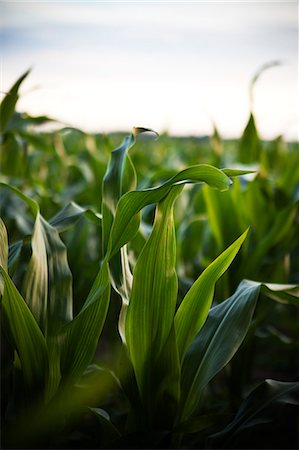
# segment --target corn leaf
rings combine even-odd
[[[35,220],[33,232],[31,239],[31,256],[22,285],[22,294],[42,330],[47,334],[55,334],[60,326],[72,319],[72,276],[68,265],[65,246],[60,238],[57,230],[53,227],[40,215],[38,203],[28,197],[14,186],[0,183],[1,186],[13,192],[24,201],[30,208],[34,216]]]
[[[109,269],[107,260],[105,259],[83,307],[79,314],[68,324],[64,327],[65,339],[61,360],[61,368],[63,380],[73,381],[79,378],[94,356],[102,329],[106,318],[110,297],[110,286]]]
[[[212,302],[216,282],[225,272],[233,260],[240,248],[247,235],[247,229],[240,237],[206,268],[189,290],[183,300],[175,316],[175,326],[178,346],[181,360],[183,359],[185,352],[195,336],[203,325],[207,317]]]
[[[252,277],[256,276],[256,269],[261,263],[270,250],[280,243],[286,240],[291,233],[295,233],[294,223],[296,220],[299,202],[297,201],[277,213],[273,218],[273,222],[268,226],[267,233],[261,233],[261,238],[258,245],[254,248],[241,268],[248,277]],[[255,219],[258,223],[260,215],[256,215]]]
[[[122,186],[122,180],[125,167],[127,152],[134,143],[136,138],[131,134],[126,137],[120,147],[113,151],[108,165],[106,173],[103,179],[102,194],[102,205],[103,227],[103,254],[106,254],[112,224],[115,214],[118,201],[122,194],[123,187]],[[136,176],[135,173],[131,181],[133,189],[136,184]]]
[[[73,299],[72,290],[72,275],[68,264],[67,257],[66,248],[59,235],[58,231],[48,223],[45,219],[41,218],[43,228],[44,240],[47,258],[46,267],[48,274],[49,283],[48,288],[47,317],[47,335],[55,335],[61,326],[72,320],[72,303]]]
[[[208,165],[202,164],[203,165],[192,166],[180,172],[159,187],[136,191],[129,192],[121,197],[118,204],[110,236],[109,256],[112,256],[125,244],[134,237],[139,227],[139,218],[137,215],[141,209],[148,205],[158,203],[169,191],[173,185],[192,183],[205,183],[219,190],[225,190],[229,188],[231,180],[220,170]]]
[[[71,202],[67,205],[48,221],[49,224],[55,228],[56,228],[59,233],[63,232],[69,228],[77,223],[82,216],[86,217],[93,222],[99,225],[101,224],[101,215],[89,209],[83,208],[74,202]]]
[[[18,91],[21,84],[28,75],[31,70],[28,70],[19,78],[6,95],[0,105],[0,131],[2,132],[6,130],[8,124],[14,113],[16,104],[19,97]]]
[[[105,176],[104,175],[102,186],[102,203],[103,231],[102,236],[103,254],[105,255],[108,247],[111,228],[115,215],[118,201],[122,194],[136,188],[136,173],[132,162],[128,154],[128,150],[135,144],[135,134],[134,132],[125,138],[121,146],[112,152]],[[132,285],[132,275],[129,265],[126,247],[122,247],[111,259],[109,263],[112,287],[120,294],[122,301],[122,307],[119,319],[119,330],[123,341],[125,341],[124,327],[124,323]]]
[[[238,287],[236,291],[230,298],[211,309],[205,324],[197,335],[185,357],[182,369],[182,417],[188,417],[196,407],[200,398],[201,391],[207,384],[230,360],[237,351],[248,331],[260,292],[279,302],[281,298],[286,302],[285,292],[292,292],[291,288],[296,290],[296,286],[272,285],[264,285],[260,283],[248,280],[244,280]],[[289,303],[294,303],[296,299],[299,307],[299,302],[295,291]],[[275,292],[275,298],[271,295]]]
[[[249,395],[242,403],[234,419],[221,431],[211,436],[209,440],[209,448],[244,448],[244,445],[252,448],[254,444],[256,435],[258,434],[260,443],[262,442],[261,448],[266,448],[275,444],[275,448],[295,448],[298,441],[298,424],[299,386],[298,382],[285,382],[267,379],[253,390]]]
[[[255,119],[253,113],[251,113],[239,143],[239,155],[238,159],[241,163],[248,164],[259,161],[262,149],[262,147],[258,132],[256,126]]]
[[[173,218],[173,203],[182,190],[182,186],[172,187],[169,193],[158,205],[153,230],[138,259],[135,267],[131,297],[128,308],[125,328],[126,332],[126,339],[140,392],[144,397],[144,393],[151,395],[150,377],[154,366],[164,346],[172,328],[177,296],[178,283],[175,270],[176,256],[176,248]]]
[[[48,354],[45,339],[36,321],[27,305],[7,273],[1,266],[0,273],[4,281],[4,289],[2,301],[2,305],[4,329],[8,336],[12,346],[16,351],[20,360],[24,380],[27,386],[39,390],[45,388],[48,375]]]

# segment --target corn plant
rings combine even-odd
[[[70,203],[48,220],[42,215],[38,202],[11,183],[1,182],[1,193],[9,193],[8,199],[17,198],[29,209],[28,233],[17,240],[9,243],[10,231],[6,224],[6,208],[0,226],[1,245],[0,251],[3,343],[8,355],[4,368],[8,394],[4,399],[4,445],[8,448],[51,448],[72,447],[71,431],[81,426],[85,416],[89,416],[83,435],[75,445],[85,449],[89,442],[97,447],[177,448],[194,445],[190,436],[200,436],[202,445],[215,446],[235,442],[245,429],[254,429],[255,424],[265,421],[263,413],[267,405],[292,405],[298,388],[294,383],[267,381],[246,399],[231,423],[220,414],[205,414],[204,401],[209,384],[233,357],[246,337],[253,333],[260,318],[259,310],[267,311],[283,304],[298,306],[298,287],[294,285],[276,285],[244,279],[229,297],[216,305],[212,305],[216,283],[233,262],[249,231],[245,228],[198,276],[184,295],[179,295],[178,287],[177,234],[178,228],[174,204],[182,197],[185,185],[209,186],[214,191],[228,191],[234,177],[244,175],[248,170],[219,169],[208,164],[197,164],[177,171],[160,184],[144,188],[137,187],[136,171],[129,151],[140,134],[153,131],[143,128],[135,129],[111,155],[102,183],[101,214],[90,208]],[[97,274],[81,308],[76,307],[73,300],[73,278],[68,261],[64,233],[83,218],[94,224],[100,237],[102,248],[99,253]],[[118,320],[118,350],[114,356],[118,361],[112,368],[98,365],[98,349],[110,304],[118,298],[122,299]],[[0,108],[5,127],[13,113],[18,86],[11,95]],[[141,211],[154,204],[155,214],[148,236],[143,234]],[[92,440],[91,436],[95,429],[100,429],[99,435]],[[252,405],[259,405],[252,416]]]

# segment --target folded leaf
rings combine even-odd
[[[153,368],[168,337],[172,328],[177,296],[178,283],[175,270],[176,258],[176,248],[173,218],[173,203],[182,190],[182,187],[173,187],[168,194],[158,205],[152,232],[139,257],[135,266],[131,298],[129,303],[125,327],[127,344],[135,371],[137,381],[141,395],[151,395],[151,384],[150,379]]]

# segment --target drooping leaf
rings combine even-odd
[[[254,389],[242,403],[234,419],[221,431],[211,436],[209,443],[209,448],[244,448],[244,445],[252,448],[256,442],[256,436],[258,436],[259,448],[295,448],[298,441],[298,417],[299,395],[299,382],[285,382],[268,379]]]
[[[251,107],[252,109],[253,103],[253,89],[258,80],[263,73],[270,68],[278,66],[282,63],[279,61],[274,60],[264,64],[258,69],[252,78],[250,82],[249,89],[249,96]]]
[[[57,229],[58,232],[60,233],[66,230],[70,227],[76,224],[83,215],[93,222],[99,225],[101,224],[101,215],[89,209],[85,209],[78,205],[74,202],[71,202],[67,205],[48,221],[50,225]]]
[[[162,185],[158,187],[137,191],[129,192],[121,197],[118,204],[110,236],[110,242],[109,253],[111,257],[125,244],[134,237],[139,227],[139,218],[137,215],[141,209],[150,204],[157,204],[167,194],[173,185],[192,183],[206,183],[215,188],[221,190],[227,190],[232,181],[222,172],[214,167],[208,165],[202,164],[185,169],[174,176]]]
[[[207,384],[230,360],[236,352],[241,344],[249,328],[259,295],[261,290],[265,294],[270,298],[278,301],[282,298],[286,301],[284,294],[289,293],[297,287],[293,285],[291,291],[290,286],[278,285],[264,285],[255,281],[244,280],[239,286],[235,293],[228,299],[214,307],[210,311],[206,322],[196,337],[186,355],[182,369],[182,417],[188,417],[197,406],[202,390]],[[294,303],[296,298],[296,291],[289,303]],[[275,298],[271,295],[275,292]]]
[[[175,316],[175,325],[180,358],[183,359],[185,353],[195,336],[203,325],[207,317],[212,302],[216,282],[223,274],[227,269],[236,255],[247,235],[248,229],[243,234],[214,261],[209,265],[192,286],[184,298]]]

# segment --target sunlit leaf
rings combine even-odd
[[[172,328],[177,296],[177,276],[175,271],[176,255],[173,215],[173,204],[183,187],[173,187],[169,193],[158,205],[153,230],[139,257],[134,270],[132,292],[128,308],[125,328],[128,347],[141,394],[151,395],[151,375],[153,368],[168,337]]]
[[[37,323],[25,302],[16,288],[6,271],[1,266],[0,273],[4,281],[4,289],[2,301],[2,307],[4,326],[5,331],[8,336],[12,346],[15,348],[21,363],[23,377],[26,385],[32,389],[33,387],[39,392],[45,389],[48,376],[48,354],[45,339]]]

